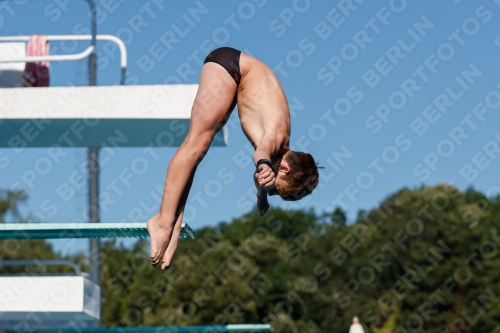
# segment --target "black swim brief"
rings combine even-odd
[[[213,62],[218,64],[225,68],[226,70],[236,83],[238,85],[239,85],[241,78],[240,66],[239,65],[241,51],[228,47],[222,47],[214,50],[205,58],[204,64],[208,62]]]

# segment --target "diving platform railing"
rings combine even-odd
[[[45,266],[70,266],[74,271],[73,275],[79,276],[83,274],[78,266],[74,262],[67,260],[41,260],[36,259],[32,260],[0,260],[0,267],[2,266],[6,267],[7,266],[36,266],[45,268]],[[0,276],[5,276],[5,274],[0,274]],[[17,273],[16,276],[20,276]]]
[[[51,62],[62,61],[74,61],[83,59],[91,55],[95,49],[95,45],[91,44],[82,52],[74,54],[38,56],[27,56],[22,58],[0,59],[0,63],[35,62],[40,62],[47,61]],[[120,84],[125,85],[127,61],[127,54],[126,47],[122,40],[112,35],[96,35],[95,38],[98,41],[107,41],[115,43],[118,47],[120,51],[120,59],[121,73]],[[93,41],[93,35],[47,35],[46,37],[48,41]],[[0,36],[0,42],[28,42],[30,37],[31,36]]]

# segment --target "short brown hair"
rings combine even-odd
[[[277,189],[277,190],[282,199],[288,201],[296,201],[311,193],[315,189],[318,184],[319,178],[319,174],[317,164],[312,156],[308,153],[289,151],[285,156],[285,161],[289,164],[290,170],[288,174],[287,174],[280,177],[288,184]]]

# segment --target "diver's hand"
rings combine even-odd
[[[257,178],[259,186],[269,191],[273,188],[274,188],[275,182],[275,174],[271,167],[265,164],[260,164],[262,165],[259,165]]]

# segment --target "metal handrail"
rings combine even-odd
[[[0,63],[26,62],[32,62],[55,61],[71,61],[80,60],[90,55],[94,49],[94,45],[90,45],[83,52],[76,54],[65,55],[39,56],[27,56],[23,58],[0,59]],[[18,42],[20,41],[25,42],[29,41],[30,36],[0,36],[0,42]],[[70,37],[68,36],[47,36],[47,40],[61,40],[52,38],[53,37]],[[62,40],[70,40],[70,38],[66,38]]]
[[[55,266],[64,265],[71,266],[74,270],[76,275],[81,276],[82,273],[79,267],[74,263],[70,261],[66,260],[0,260],[0,266],[41,266],[39,265],[48,266]]]
[[[80,53],[68,55],[37,56],[20,58],[6,59],[0,59],[0,63],[29,62],[56,61],[71,61],[80,60],[90,55],[94,50],[94,45],[90,45],[87,49]],[[127,60],[127,54],[126,47],[122,40],[115,36],[109,35],[96,35],[95,39],[101,41],[109,41],[115,43],[118,47],[120,51],[120,60],[121,72],[120,85],[125,83]],[[62,41],[66,40],[81,41],[93,40],[95,36],[91,35],[46,35],[48,41]],[[0,36],[0,42],[28,42],[30,37],[31,36]]]

